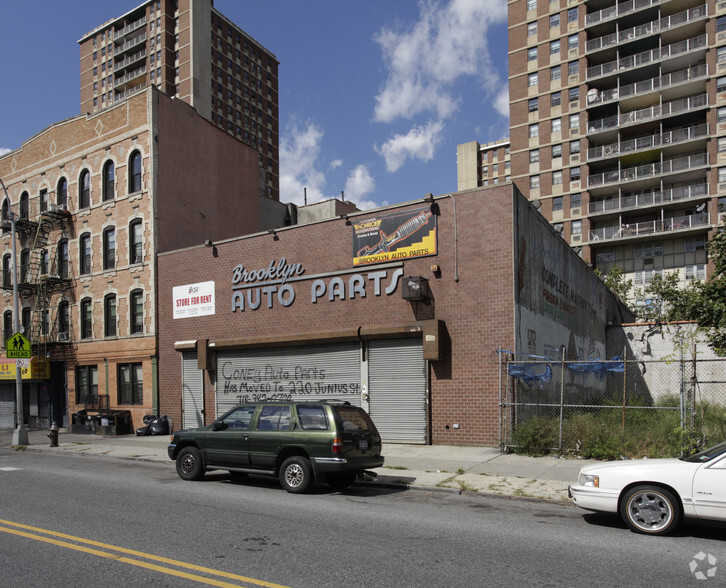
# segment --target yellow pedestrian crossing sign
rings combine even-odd
[[[32,355],[32,350],[31,345],[28,339],[18,332],[6,341],[6,354],[8,359],[29,359]]]

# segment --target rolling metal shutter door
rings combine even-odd
[[[204,425],[202,416],[203,402],[203,371],[198,369],[198,362],[196,352],[182,352],[183,393],[182,401],[183,417],[183,421],[182,425],[184,429],[200,427]]]
[[[421,340],[394,340],[371,341],[369,345],[369,387],[369,412],[384,442],[399,443],[424,444],[427,438],[426,375]]]
[[[15,428],[15,423],[14,414],[16,398],[16,384],[0,384],[0,428]]]
[[[356,342],[304,347],[244,350],[217,354],[217,418],[240,403],[262,401],[308,400],[337,399],[347,401],[356,406],[361,405],[360,380],[360,345]]]

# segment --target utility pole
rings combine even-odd
[[[11,225],[12,257],[12,266],[14,317],[14,332],[19,334],[20,330],[18,283],[17,266],[17,252],[15,222],[16,218],[14,213],[9,207],[10,199],[3,181],[0,177],[0,183],[4,191],[8,204],[8,214]],[[23,424],[23,401],[21,369],[17,364],[16,359],[16,407],[15,418],[16,428],[14,428],[12,446],[24,445],[28,445],[28,436]]]

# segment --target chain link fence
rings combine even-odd
[[[503,350],[500,354],[501,367],[500,404],[500,444],[502,450],[534,454],[555,453],[602,459],[616,459],[624,457],[675,457],[726,439],[726,359],[681,358],[676,360],[622,361],[618,358],[608,361],[553,361],[546,358],[528,356],[526,360],[517,360]]]

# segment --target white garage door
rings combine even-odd
[[[16,384],[0,384],[0,428],[15,428],[15,423],[14,414],[16,399]]]
[[[361,360],[359,344],[355,342],[301,347],[241,350],[217,354],[217,417],[239,404],[247,402],[267,401],[340,399],[360,407],[361,401]]]
[[[424,444],[427,440],[427,423],[426,380],[425,365],[421,340],[391,340],[371,341],[369,345],[368,385],[369,397],[369,412],[384,442],[399,443]]]
[[[203,408],[203,371],[198,369],[197,352],[184,351],[182,355],[183,393],[182,401],[183,417],[183,429],[202,427],[204,425],[202,412]]]

